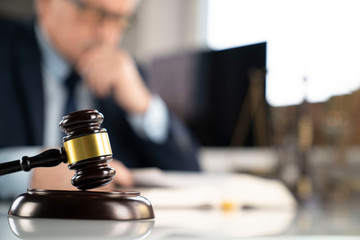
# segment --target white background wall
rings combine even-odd
[[[137,19],[135,27],[129,30],[123,42],[123,46],[131,51],[139,61],[147,62],[156,56],[192,49],[200,48],[204,48],[206,40],[206,0],[143,0],[138,10]]]

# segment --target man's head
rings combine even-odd
[[[81,55],[90,48],[101,45],[109,47],[117,47],[127,26],[128,22],[136,7],[138,0],[36,0],[37,14],[40,26],[46,31],[57,50],[68,60],[74,63],[77,62]]]

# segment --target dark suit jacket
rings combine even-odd
[[[0,147],[42,145],[44,132],[44,98],[42,82],[41,61],[41,55],[35,35],[33,23],[19,23],[0,21],[0,102],[1,106],[0,129]],[[108,131],[114,156],[130,168],[141,167],[157,167],[168,170],[199,170],[196,154],[196,145],[180,121],[171,113],[170,128],[168,139],[164,144],[158,144],[142,139],[135,134],[125,118],[125,113],[110,99],[105,100],[97,100],[97,109],[104,114],[105,119],[103,125]]]

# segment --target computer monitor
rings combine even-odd
[[[173,111],[183,120],[198,140],[202,146],[268,146],[268,106],[265,97],[266,42],[234,48],[215,51],[209,51],[189,52],[157,58],[152,62],[149,74],[149,85],[151,89],[162,97],[169,107]]]

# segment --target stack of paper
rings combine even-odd
[[[296,201],[287,188],[280,181],[265,179],[251,175],[241,174],[197,173],[169,172],[164,172],[158,169],[139,169],[133,171],[136,185],[144,187],[138,189],[142,195],[150,199],[155,209],[160,208],[221,208],[225,210],[242,208],[271,209],[296,209]]]

